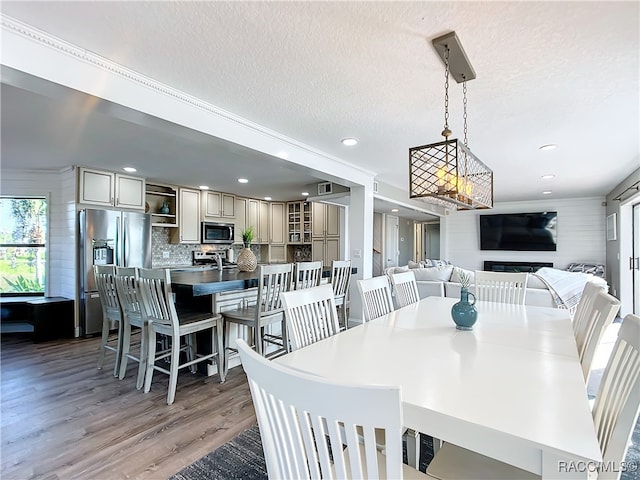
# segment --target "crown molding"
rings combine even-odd
[[[78,47],[61,39],[4,14],[0,13],[0,23],[3,31],[8,31],[36,43],[58,51],[98,68],[119,76],[166,96],[204,111],[212,115],[219,117],[243,127],[254,131],[283,143],[289,146],[340,164],[345,167],[353,169],[367,176],[375,176],[376,172],[355,165],[316,149],[277,132],[220,108],[214,105],[141,74],[83,48]]]

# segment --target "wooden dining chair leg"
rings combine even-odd
[[[194,354],[195,348],[195,334],[190,334],[185,336],[185,343],[187,347],[186,352],[186,357],[187,361],[193,361],[195,358]],[[197,372],[197,366],[198,365],[194,364],[189,367],[190,372],[194,374]],[[212,346],[211,348],[213,348],[213,344]]]
[[[131,340],[130,342],[131,330],[131,326],[128,320],[124,326],[123,324],[122,341],[120,356],[119,374],[118,377],[121,380],[125,377],[128,360],[128,353],[129,355]]]
[[[260,326],[256,327],[253,327],[252,329],[254,336],[254,341],[255,349],[258,354],[262,356],[263,354],[263,342],[262,342],[264,327],[258,327]]]
[[[218,353],[216,366],[220,377],[220,383],[224,383],[226,379],[226,373],[224,365],[224,360],[223,331],[222,333],[223,326],[223,322],[221,317],[216,323],[215,332],[212,328],[212,338],[211,340],[212,346],[215,344]]]
[[[167,404],[170,405],[174,402],[177,384],[178,370],[180,355],[180,336],[172,337],[171,344],[171,355],[169,375],[169,382],[167,398]]]
[[[144,383],[147,364],[148,346],[149,342],[148,337],[148,327],[142,327],[140,334],[140,359],[138,369],[136,385],[136,389],[140,390],[143,387]]]
[[[148,345],[147,366],[145,374],[144,391],[147,394],[150,390],[154,371],[154,367],[156,352],[156,335],[155,331],[152,326],[149,326],[147,330]]]

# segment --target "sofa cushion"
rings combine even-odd
[[[416,269],[412,270],[417,281],[441,281],[445,282],[449,280],[454,269],[453,265],[446,265],[448,266],[436,267],[431,267],[420,269]]]
[[[411,260],[409,260],[408,263],[408,267],[409,269],[413,269],[424,268],[424,264],[421,262],[415,262]]]
[[[450,261],[442,260],[429,259],[425,259],[423,262],[425,267],[439,267],[448,265],[452,265]]]

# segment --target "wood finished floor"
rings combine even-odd
[[[104,369],[97,371],[96,364],[99,342],[98,338],[54,341],[34,345],[26,334],[3,334],[1,341],[0,413],[1,417],[0,476],[3,480],[46,479],[166,479],[184,467],[223,444],[256,422],[248,384],[241,368],[231,368],[225,384],[219,384],[218,376],[208,377],[182,370],[179,376],[175,403],[171,406],[166,405],[168,376],[156,372],[150,393],[146,394],[135,389],[136,364],[129,362],[127,375],[121,382],[113,376],[114,353],[108,351]]]

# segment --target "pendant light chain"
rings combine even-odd
[[[448,45],[445,50],[444,59],[445,57],[445,97],[444,128],[441,134],[445,137],[445,141],[452,133],[449,127],[448,121],[449,117],[449,112],[448,108],[449,104],[449,98],[448,94],[449,84],[449,50]]]
[[[467,83],[466,78],[463,83],[463,105],[464,133],[464,144],[467,148],[468,146],[468,140],[467,135],[468,131],[467,122]]]

